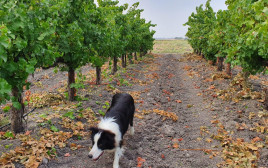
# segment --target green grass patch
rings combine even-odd
[[[154,48],[152,52],[158,54],[170,53],[177,54],[183,54],[187,52],[192,52],[192,49],[190,45],[189,45],[187,40],[155,40]]]

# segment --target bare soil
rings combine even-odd
[[[221,100],[213,96],[215,92],[206,91],[212,85],[221,88],[228,87],[230,80],[217,80],[204,83],[204,79],[213,73],[213,69],[209,69],[210,65],[201,60],[185,60],[185,57],[177,54],[163,54],[157,55],[153,58],[146,58],[144,62],[129,66],[126,73],[121,75],[133,85],[129,86],[119,86],[112,82],[113,86],[121,92],[138,93],[138,95],[134,95],[136,106],[136,117],[134,120],[135,133],[133,137],[127,133],[124,138],[125,140],[125,151],[123,156],[120,160],[120,166],[123,168],[133,168],[137,166],[147,168],[215,168],[219,163],[223,161],[219,153],[212,157],[211,151],[216,153],[221,151],[222,147],[218,141],[212,139],[211,135],[217,133],[217,128],[212,121],[217,120],[223,124],[227,130],[233,131],[235,137],[244,138],[247,142],[255,137],[259,137],[265,140],[265,135],[260,133],[254,132],[247,129],[237,131],[236,124],[246,123],[252,126],[255,120],[249,120],[247,116],[251,112],[257,112],[262,110],[262,104],[255,100],[247,100],[235,103]],[[51,160],[44,159],[42,164],[38,167],[43,168],[111,168],[113,163],[113,153],[105,152],[103,156],[95,162],[87,157],[88,153],[92,143],[88,135],[81,140],[73,138],[69,139],[68,144],[74,143],[83,147],[77,150],[71,150],[69,146],[62,148],[57,148],[57,157]],[[77,94],[90,99],[83,102],[83,108],[91,107],[96,112],[102,107],[97,102],[104,105],[106,101],[110,101],[114,93],[105,89],[108,85],[102,85],[93,87],[90,92],[81,91]],[[53,92],[53,89],[62,87],[66,81],[66,73],[53,74],[52,69],[38,73],[33,80],[37,81],[47,74],[51,79],[43,80],[44,88],[33,86],[31,91],[36,92],[49,89]],[[268,149],[264,148],[260,153],[259,167],[268,167]],[[155,109],[162,110],[166,112],[172,112],[178,116],[178,120],[174,121],[168,117],[162,116],[150,111]],[[197,67],[199,64],[199,69],[194,69],[197,74],[191,76],[184,66]],[[35,131],[38,127],[35,123],[29,119],[29,129]],[[36,110],[34,115],[40,114],[44,112],[51,111],[48,107]],[[142,163],[138,164],[137,158],[145,159]],[[88,71],[88,67],[84,67],[82,71],[84,73]],[[87,124],[84,130],[88,130],[91,124]],[[236,112],[243,110],[243,116]],[[67,153],[71,153],[69,157],[63,156]],[[17,163],[16,167],[24,167]],[[132,75],[132,80],[126,77]],[[6,149],[0,146],[1,151]],[[139,82],[135,82],[134,78],[139,80]]]
[[[210,126],[211,114],[204,108],[207,104],[202,97],[195,96],[199,93],[194,87],[192,80],[187,77],[178,60],[181,57],[177,55],[164,55],[157,58],[149,64],[140,63],[132,68],[139,71],[135,73],[135,77],[143,81],[150,81],[150,79],[146,79],[146,75],[151,74],[158,74],[154,81],[148,85],[134,85],[130,87],[121,87],[119,91],[126,92],[130,91],[138,92],[142,92],[139,101],[143,101],[143,103],[137,103],[136,107],[138,111],[157,109],[175,113],[179,118],[177,122],[168,119],[164,119],[161,115],[150,113],[142,119],[135,118],[135,134],[132,138],[128,133],[125,137],[126,142],[124,155],[120,161],[120,166],[124,168],[137,167],[137,157],[145,159],[143,167],[169,168],[186,167],[215,167],[220,160],[219,158],[209,159],[209,155],[206,155],[204,151],[183,151],[180,149],[211,149],[211,145],[203,141],[198,141],[197,138],[201,137],[200,132],[200,127],[205,125]],[[68,150],[59,151],[58,158],[49,162],[47,167],[74,167],[78,168],[87,167],[94,167],[105,168],[112,167],[113,157],[113,153],[105,153],[96,163],[87,157],[88,152],[87,148],[74,152]],[[90,139],[75,143],[85,146],[91,146]],[[178,144],[180,148],[173,148],[174,139],[182,139]],[[148,71],[146,66],[156,66],[154,71]],[[67,158],[62,155],[70,151],[72,156]],[[102,98],[90,101],[103,101]],[[190,108],[186,107],[189,104],[194,106]],[[106,93],[100,92],[104,98]],[[175,102],[180,99],[183,103]],[[111,99],[111,94],[106,98]],[[131,67],[128,71],[132,72]]]

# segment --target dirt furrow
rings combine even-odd
[[[179,118],[177,122],[169,121],[171,120],[162,121],[163,118],[152,114],[147,116],[145,120],[142,129],[138,134],[142,139],[140,139],[139,145],[142,149],[138,155],[146,159],[143,167],[168,167],[172,168],[179,167],[215,167],[219,159],[209,159],[209,157],[204,151],[195,149],[211,149],[211,146],[203,142],[200,132],[200,127],[208,127],[210,124],[211,116],[205,109],[206,103],[202,98],[197,96],[199,91],[195,89],[191,80],[183,69],[183,64],[177,60],[181,57],[178,55],[164,55],[156,60],[156,63],[160,64],[159,70],[157,72],[159,75],[159,79],[154,82],[151,87],[150,93],[144,95],[145,99],[153,101],[144,108],[155,108],[150,106],[150,104],[159,104],[161,109],[166,111],[175,112]],[[172,146],[177,143],[180,147]],[[182,152],[181,149],[190,149]],[[181,140],[178,142],[175,140]]]
[[[148,167],[157,168],[176,168],[205,167],[203,168],[214,167],[219,162],[219,158],[209,159],[209,155],[206,154],[205,149],[211,149],[211,145],[203,140],[206,138],[200,135],[200,127],[206,127],[210,126],[211,115],[205,110],[206,103],[201,97],[197,96],[199,90],[194,88],[194,84],[183,69],[184,64],[177,60],[182,56],[176,55],[164,55],[156,58],[153,64],[158,66],[155,71],[149,71],[145,73],[139,72],[136,76],[143,80],[148,80],[145,74],[158,74],[153,83],[148,86],[133,85],[131,88],[123,88],[122,91],[143,91],[150,88],[148,92],[143,92],[140,97],[144,103],[135,105],[139,111],[147,111],[155,109],[163,110],[167,112],[174,112],[179,118],[177,122],[172,121],[154,113],[150,113],[142,119],[135,118],[134,122],[135,134],[132,138],[128,133],[125,138],[126,139],[124,156],[120,159],[120,167],[125,168],[137,167],[137,157],[145,159],[141,167],[148,168]],[[113,157],[113,153],[105,153],[99,161],[94,162],[87,158],[88,149],[81,149],[72,157],[65,158],[61,155],[70,151],[60,151],[58,159],[49,162],[48,167],[71,167],[80,168],[84,167],[91,168],[89,167],[107,168],[112,167]],[[91,146],[90,140],[75,142],[84,146]],[[143,68],[148,65],[144,64],[135,66],[136,69]]]

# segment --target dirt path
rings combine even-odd
[[[205,108],[206,104],[201,97],[197,96],[199,90],[195,88],[194,84],[183,69],[184,64],[178,61],[182,56],[169,54],[158,57],[150,64],[140,64],[133,67],[136,71],[135,77],[148,82],[152,78],[155,80],[149,85],[134,85],[130,88],[122,88],[122,91],[140,92],[140,103],[136,104],[137,111],[157,109],[175,113],[179,118],[177,123],[169,119],[163,120],[163,117],[154,113],[150,113],[144,116],[144,119],[135,118],[135,134],[132,138],[128,133],[125,137],[126,143],[124,155],[120,161],[121,168],[126,168],[137,167],[137,157],[145,159],[142,167],[162,168],[195,167],[215,167],[219,160],[217,157],[213,159],[209,159],[209,155],[204,151],[198,149],[211,149],[210,145],[201,140],[200,127],[210,125],[211,116]],[[105,153],[99,161],[94,162],[87,158],[88,149],[84,148],[74,152],[66,149],[58,152],[58,158],[49,162],[46,166],[55,168],[74,167],[76,168],[91,167],[105,168],[112,167],[113,158],[113,154]],[[74,143],[87,147],[92,143],[88,140],[77,141]],[[62,157],[67,152],[71,153],[71,157]],[[152,69],[148,71],[144,70],[147,68]],[[185,151],[180,149],[187,149]]]
[[[117,91],[130,93],[135,98],[136,114],[134,121],[135,135],[131,136],[127,133],[125,137],[125,152],[120,161],[121,168],[133,168],[137,167],[148,168],[216,168],[218,164],[222,162],[222,146],[227,147],[225,154],[232,159],[234,155],[244,156],[245,151],[253,159],[258,161],[258,167],[268,168],[268,149],[263,144],[267,143],[267,133],[261,131],[266,121],[262,104],[256,100],[246,99],[237,102],[229,101],[224,101],[217,97],[217,90],[229,88],[230,79],[212,79],[216,69],[200,57],[190,56],[183,56],[176,54],[164,54],[160,55],[149,56],[133,65],[129,65],[127,69],[111,81],[107,77],[101,86],[92,85],[94,70],[89,66],[83,67],[82,71],[84,75],[88,76],[84,83],[87,88],[79,89],[78,96],[88,99],[72,103],[68,102],[65,104],[61,102],[60,106],[50,106],[36,109],[29,119],[27,129],[31,131],[31,136],[40,137],[40,129],[46,128],[50,129],[50,125],[40,126],[36,122],[42,115],[55,116],[49,121],[61,131],[70,132],[74,131],[61,125],[63,116],[66,112],[84,110],[89,113],[86,109],[91,108],[99,119],[98,110],[104,110],[105,102],[110,102],[113,94]],[[57,156],[52,160],[43,159],[42,163],[38,168],[112,168],[113,160],[113,153],[106,152],[96,163],[87,157],[92,142],[87,134],[80,140],[75,136],[69,139],[66,147],[60,148],[56,146]],[[31,88],[32,93],[44,91],[59,93],[54,91],[64,88],[66,81],[66,73],[54,74],[52,69],[38,72]],[[0,150],[6,152],[20,145],[20,140],[1,140]],[[84,126],[83,131],[89,132],[90,123],[84,118],[77,118],[78,112],[72,122],[82,122]],[[131,85],[127,84],[121,85],[117,83],[121,80],[128,81]],[[71,150],[72,143],[82,148]],[[16,168],[23,168],[23,164],[15,163]],[[14,143],[8,150],[3,146]],[[61,110],[55,110],[55,107],[62,107]],[[172,121],[177,117],[177,121]],[[225,142],[220,142],[222,138]],[[236,149],[232,148],[235,144]]]

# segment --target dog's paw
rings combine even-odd
[[[134,128],[133,126],[131,127],[130,128],[130,135],[134,135],[134,131],[135,133]]]

